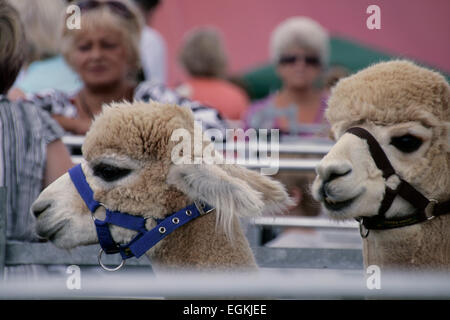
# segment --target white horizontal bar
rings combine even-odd
[[[277,148],[279,153],[307,154],[321,154],[323,155],[329,152],[333,145],[332,143],[313,143],[300,141],[295,143],[291,142],[285,142],[279,143]],[[269,143],[251,143],[239,142],[235,143],[231,142],[224,145],[220,143],[216,143],[216,150],[248,150],[254,152],[256,152],[261,149],[270,152],[273,146]]]
[[[316,143],[305,141],[300,141],[298,142],[283,142],[278,144],[278,152],[281,153],[306,154],[319,154],[323,155],[329,152],[329,151],[333,145],[331,142],[324,142]],[[231,142],[226,143],[216,143],[215,146],[217,150],[248,150],[252,152],[256,152],[260,149],[270,151],[273,146],[269,143],[261,143]],[[62,140],[65,145],[72,147],[81,147],[86,136],[76,135],[67,135],[62,137]]]
[[[278,160],[269,160],[271,161],[263,160],[260,161],[256,160],[241,160],[237,159],[236,163],[241,165],[250,169],[271,168],[278,168],[284,170],[314,171],[316,167],[320,161],[320,159],[287,159],[283,158]]]
[[[285,217],[277,216],[275,217],[259,217],[251,219],[250,218],[250,222],[256,225],[265,226],[296,227],[324,228],[330,228],[355,229],[359,228],[359,224],[355,221],[336,221],[328,219],[323,218],[293,217]]]
[[[82,156],[71,156],[71,159],[74,164],[78,164],[82,162],[83,158]]]
[[[321,161],[318,159],[280,159],[277,161],[263,161],[243,159],[235,159],[234,162],[243,166],[250,169],[275,168],[282,170],[307,171],[314,171],[317,165]],[[72,162],[75,164],[81,163],[84,157],[80,156],[71,156]]]
[[[348,271],[324,270],[303,270],[283,269],[267,270],[263,269],[256,273],[249,274],[241,273],[187,273],[179,272],[154,275],[150,273],[130,274],[125,273],[109,275],[104,272],[88,275],[81,273],[81,290],[69,290],[66,285],[69,275],[58,278],[50,278],[46,277],[33,281],[23,279],[16,281],[8,280],[0,286],[0,298],[14,299],[23,298],[33,299],[46,298],[87,298],[91,299],[106,298],[117,298],[121,299],[138,298],[158,299],[163,298],[204,298],[208,299],[230,297],[265,299],[284,298],[301,298],[305,299],[318,298],[344,299],[367,298],[391,298],[414,299],[418,298],[437,299],[450,299],[450,283],[448,279],[448,275],[428,273],[417,274],[409,273],[388,273],[381,269],[379,289],[369,289],[366,274],[363,270]]]
[[[75,146],[81,147],[84,142],[85,136],[81,135],[67,135],[62,137],[62,141],[65,145],[70,146]]]

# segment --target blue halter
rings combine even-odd
[[[91,212],[94,220],[98,238],[101,248],[99,255],[99,263],[105,270],[112,271],[120,269],[123,265],[125,260],[134,257],[138,258],[160,241],[175,230],[187,223],[214,210],[215,209],[204,203],[197,201],[163,219],[155,219],[158,225],[149,231],[145,228],[146,218],[116,211],[111,211],[102,204],[93,198],[93,192],[86,180],[80,164],[69,170],[69,175],[77,190]],[[137,231],[138,233],[128,244],[118,244],[113,239],[109,229],[110,224]],[[122,263],[114,269],[108,268],[101,262],[101,256],[104,251],[107,254],[113,254],[120,253],[122,259]],[[94,213],[102,205],[106,211],[106,217],[104,221],[95,218]]]

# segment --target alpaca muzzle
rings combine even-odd
[[[383,178],[386,180],[393,175],[397,175],[401,180],[396,189],[391,189],[386,184],[384,197],[382,201],[377,215],[370,217],[359,217],[355,219],[360,223],[360,233],[363,238],[367,237],[370,229],[379,230],[383,230],[397,228],[415,224],[430,220],[440,215],[450,213],[450,200],[442,202],[427,198],[410,184],[401,178],[396,172],[385,153],[376,139],[366,130],[360,127],[353,127],[345,131],[367,141],[370,153],[378,169],[382,170]],[[416,210],[410,215],[399,218],[386,218],[385,215],[398,195],[410,203]]]

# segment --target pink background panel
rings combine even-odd
[[[329,30],[331,35],[345,38],[389,54],[405,56],[436,67],[446,72],[450,72],[450,45],[449,41],[450,21],[450,0],[379,0],[375,1],[361,0],[163,0],[150,24],[164,36],[168,45],[169,85],[175,85],[183,80],[184,74],[177,62],[177,55],[185,32],[196,26],[214,25],[222,31],[230,61],[230,71],[234,73],[243,72],[268,61],[268,46],[270,34],[275,26],[288,17],[302,15],[312,17]],[[366,26],[366,21],[369,16],[366,12],[367,7],[373,3],[381,8],[381,30],[369,30]]]

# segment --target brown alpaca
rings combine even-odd
[[[82,149],[85,160],[82,167],[86,180],[94,192],[94,198],[109,209],[147,218],[145,228],[150,229],[156,225],[156,219],[161,219],[185,207],[196,200],[204,201],[215,208],[213,212],[199,217],[176,230],[146,252],[156,270],[178,268],[199,270],[208,269],[255,269],[256,264],[247,240],[240,226],[239,217],[259,215],[262,210],[277,208],[282,209],[291,202],[281,184],[257,173],[235,165],[195,164],[173,164],[172,153],[178,141],[172,141],[171,137],[175,129],[184,129],[193,134],[194,128],[193,114],[189,109],[172,105],[165,105],[154,102],[149,104],[134,102],[133,104],[123,103],[105,106],[101,115],[96,119],[87,135]],[[98,243],[97,234],[88,209],[77,192],[68,174],[65,174],[43,191],[31,208],[37,217],[37,231],[39,235],[50,240],[58,247],[67,248]],[[111,225],[110,230],[115,243],[129,242],[137,232]],[[121,171],[127,173],[117,179],[107,178],[108,174]],[[208,141],[203,141],[201,150],[209,145]],[[108,168],[103,174],[99,168]],[[101,207],[95,215],[100,216]]]
[[[326,115],[332,127],[332,132],[337,143],[318,165],[316,179],[313,186],[314,197],[322,202],[330,217],[337,219],[365,218],[377,215],[385,195],[385,186],[396,189],[401,177],[427,198],[443,203],[450,200],[450,128],[449,85],[442,75],[406,61],[392,61],[374,65],[338,82],[331,94]],[[371,230],[363,242],[365,266],[373,264],[383,267],[415,270],[424,269],[450,270],[450,214],[443,214],[431,220],[403,227],[383,230]],[[353,126],[366,129],[376,139],[397,173],[386,179],[372,157],[366,140],[345,131]],[[384,215],[389,219],[401,219],[414,214],[415,208],[398,195]]]

